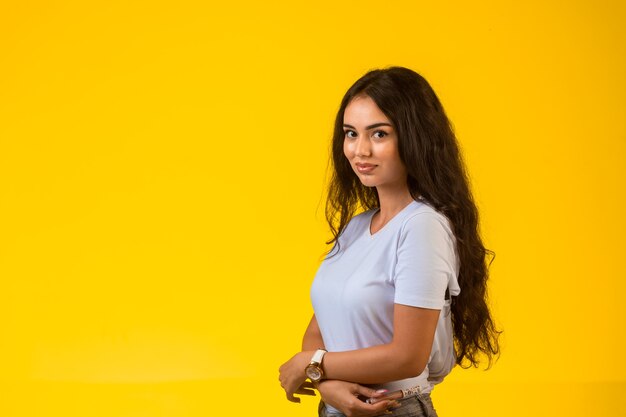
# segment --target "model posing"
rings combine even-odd
[[[327,198],[326,214],[333,236],[332,247],[316,274],[311,290],[314,314],[305,332],[301,351],[280,367],[280,380],[289,400],[299,402],[298,394],[312,394],[315,387],[322,397],[319,409],[320,416],[371,416],[390,413],[399,416],[437,416],[429,396],[435,384],[442,381],[455,365],[477,366],[482,356],[490,362],[499,353],[498,336],[487,304],[488,252],[479,235],[477,209],[472,197],[456,138],[439,99],[425,79],[408,68],[393,67],[367,72],[345,94],[336,118],[332,147],[333,174]]]

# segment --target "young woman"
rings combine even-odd
[[[388,413],[400,416],[437,416],[429,397],[434,385],[442,381],[455,365],[478,366],[480,356],[486,357],[490,363],[499,352],[498,337],[487,303],[488,255],[479,235],[477,210],[471,194],[455,135],[439,100],[425,79],[411,70],[399,66],[369,72],[357,81],[345,94],[336,118],[332,147],[333,174],[327,198],[326,216],[333,234],[332,247],[316,274],[311,291],[314,314],[304,335],[301,351],[280,367],[280,380],[289,400],[299,402],[295,394],[314,394],[311,388],[316,387],[321,395],[320,416],[370,416]]]

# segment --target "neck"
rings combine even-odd
[[[384,223],[394,216],[414,200],[410,193],[405,183],[402,186],[393,188],[377,189],[380,205],[379,218]]]

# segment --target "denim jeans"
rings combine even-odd
[[[437,417],[437,414],[434,408],[429,394],[418,394],[398,400],[401,405],[394,409],[389,409],[393,414],[381,414],[381,416],[396,417]],[[323,401],[320,401],[318,409],[318,417],[345,417],[345,415],[341,413],[329,412],[326,411],[326,407]]]

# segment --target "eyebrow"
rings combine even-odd
[[[382,126],[386,126],[393,127],[391,124],[383,122],[379,122],[381,123],[376,123],[365,127],[366,130],[369,130],[378,127]],[[355,129],[355,127],[351,125],[347,124],[343,124],[343,126],[348,128]]]

